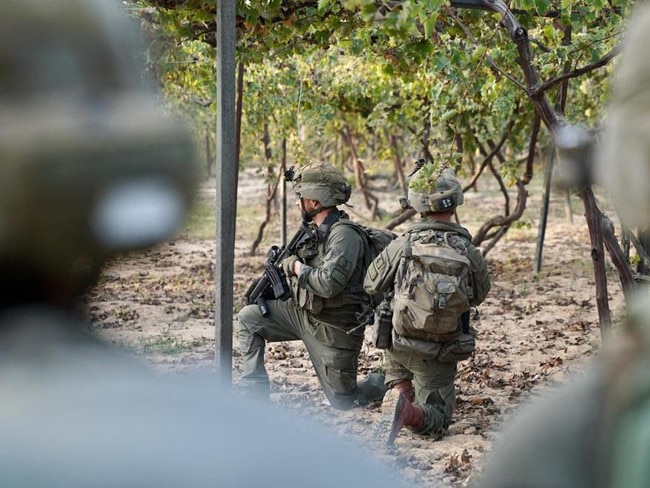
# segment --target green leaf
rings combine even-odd
[[[319,11],[323,11],[325,10],[332,5],[333,1],[334,0],[318,0],[318,9]]]
[[[434,32],[437,19],[437,14],[435,14],[428,17],[424,24],[425,36],[426,40],[427,39],[431,38]]]
[[[561,0],[560,5],[562,10],[570,12],[574,3],[575,3],[575,0]]]

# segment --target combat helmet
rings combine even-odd
[[[311,163],[300,168],[293,179],[293,189],[298,194],[300,199],[308,199],[317,200],[324,208],[332,207],[346,203],[349,199],[351,195],[351,187],[347,182],[341,172],[328,163],[322,162]]]
[[[1,0],[0,5],[0,272],[28,269],[48,280],[67,286],[89,278],[110,257],[120,252],[148,246],[168,238],[182,222],[191,203],[198,176],[192,139],[184,124],[165,118],[155,103],[155,96],[142,78],[143,70],[136,61],[138,25],[131,25],[124,12],[111,0]]]
[[[422,214],[433,212],[453,212],[457,206],[462,204],[464,200],[462,188],[452,169],[445,168],[440,172],[432,171],[432,165],[428,164],[414,176],[409,182],[407,205]]]

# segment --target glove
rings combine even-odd
[[[294,255],[287,257],[282,263],[282,267],[284,271],[286,276],[289,278],[296,275],[294,271],[294,265],[296,261],[300,261],[298,257]]]

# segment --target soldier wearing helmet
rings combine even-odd
[[[438,214],[443,221],[446,214],[453,215],[457,206],[464,204],[464,196],[461,186],[454,173],[449,169],[443,169],[435,180],[435,184],[432,186],[428,184],[418,186],[415,179],[409,186],[407,205],[417,211],[422,215],[431,214]]]
[[[432,336],[412,335],[397,327],[395,310],[397,297],[394,292],[408,278],[405,272],[407,259],[412,259],[411,250],[415,242],[436,243],[438,239],[450,244],[468,259],[468,276],[473,292],[468,304],[474,306],[482,302],[491,287],[486,264],[479,250],[471,244],[471,236],[465,228],[452,221],[457,206],[463,203],[462,187],[451,169],[438,170],[433,164],[427,164],[410,180],[407,205],[421,213],[421,221],[410,225],[405,233],[389,244],[371,264],[364,279],[364,288],[371,295],[389,297],[393,325],[390,346],[385,350],[384,365],[388,390],[382,405],[382,418],[376,428],[376,433],[392,445],[402,427],[406,427],[421,435],[437,435],[448,427],[455,407],[455,377],[457,370],[457,356],[452,355],[455,342],[461,335],[473,344],[467,320],[464,324],[460,315],[453,314],[451,320],[452,332],[443,340],[432,340]],[[416,286],[420,293],[435,293],[421,277]],[[414,326],[422,328],[422,323]]]
[[[82,293],[93,284],[106,259],[124,251],[143,248],[168,238],[182,222],[194,193],[196,173],[192,138],[184,125],[164,118],[154,104],[155,96],[141,83],[142,68],[133,63],[137,47],[132,41],[139,29],[129,25],[118,1],[107,0],[1,0],[0,5],[0,279],[3,285],[0,297],[0,433],[0,487],[64,488],[265,486],[271,478],[288,487],[331,486],[342,477],[354,485],[394,486],[390,474],[338,438],[266,407],[243,401],[232,402],[232,392],[216,386],[213,377],[162,377],[86,332],[88,328],[76,307]],[[322,472],[323,463],[339,467],[330,474]],[[256,470],[250,470],[250,458],[256,458]]]
[[[363,404],[381,398],[385,391],[382,377],[373,373],[367,380],[357,383],[358,357],[364,337],[363,329],[358,327],[358,316],[368,299],[362,287],[366,246],[364,238],[350,222],[346,213],[336,208],[350,200],[351,188],[340,171],[326,163],[312,163],[301,168],[294,178],[293,185],[303,220],[307,222],[312,230],[311,238],[299,246],[296,254],[286,258],[282,264],[293,294],[288,300],[268,300],[269,316],[264,317],[256,305],[248,305],[241,310],[238,317],[238,331],[240,347],[244,361],[244,371],[239,383],[241,389],[268,399],[270,391],[270,381],[263,362],[266,342],[302,340],[308,351],[320,383],[327,398],[335,409],[349,409],[357,403]]]
[[[325,209],[331,209],[339,205],[345,204],[349,199],[351,195],[351,187],[340,172],[331,165],[324,163],[317,163],[306,166],[293,178],[293,188],[297,197],[297,203],[300,207],[303,220],[311,221],[313,217]],[[316,206],[308,210],[304,205],[315,202]]]

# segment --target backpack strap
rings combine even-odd
[[[467,249],[469,245],[470,241],[459,233],[451,231],[448,231],[443,234],[444,241],[447,245],[464,255],[467,253]]]
[[[402,254],[400,258],[400,267],[399,271],[395,275],[395,282],[393,285],[393,291],[395,290],[396,286],[398,280],[403,280],[407,272],[409,262],[413,257],[412,247],[411,234],[406,241],[404,246],[402,250]],[[410,296],[413,291],[412,289],[407,290]]]

